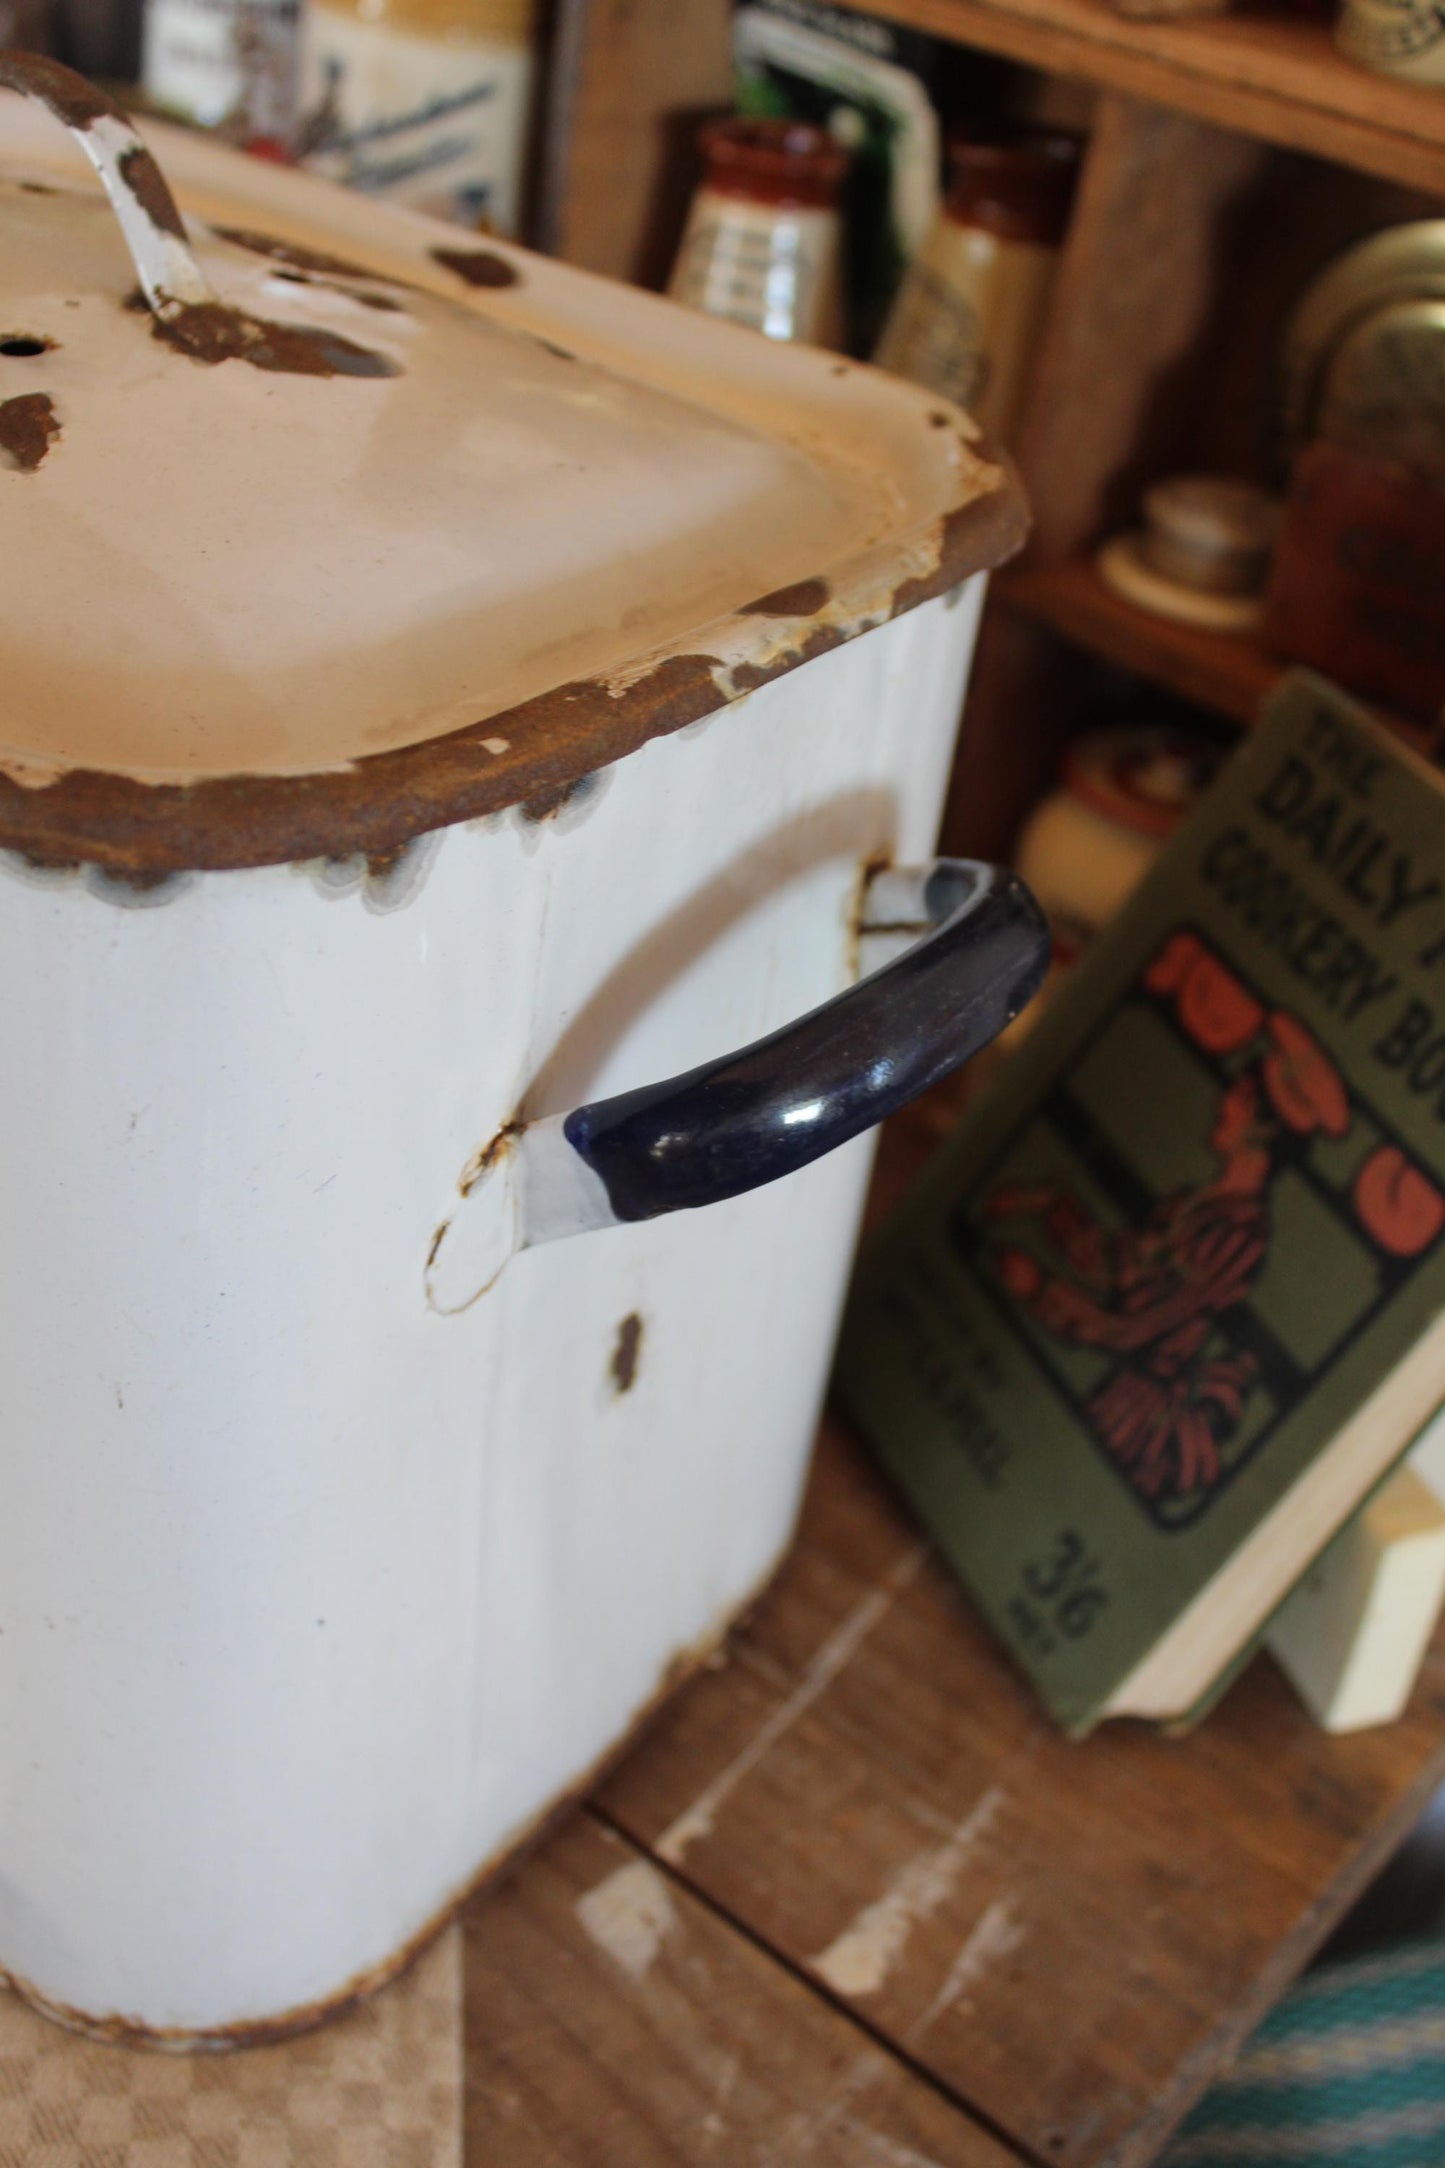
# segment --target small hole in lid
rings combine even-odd
[[[55,342],[43,336],[16,333],[0,336],[0,356],[11,358],[34,358],[52,349]]]

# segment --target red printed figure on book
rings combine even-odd
[[[1310,1032],[1286,1010],[1266,1010],[1222,960],[1191,931],[1168,938],[1144,974],[1143,989],[1172,1007],[1180,1029],[1202,1052],[1216,1060],[1258,1050],[1219,1092],[1207,1141],[1217,1163],[1212,1179],[1161,1198],[1137,1224],[1105,1228],[1064,1184],[1001,1184],[982,1199],[981,1216],[991,1222],[1034,1222],[1047,1262],[1016,1244],[990,1243],[988,1261],[1005,1292],[1057,1340],[1116,1356],[1114,1368],[1083,1405],[1096,1440],[1139,1494],[1152,1502],[1208,1495],[1226,1473],[1224,1447],[1240,1423],[1259,1366],[1255,1353],[1218,1330],[1221,1319],[1247,1302],[1270,1249],[1272,1183],[1305,1139],[1343,1139],[1353,1123],[1349,1096],[1332,1061]],[[1352,1207],[1363,1232],[1378,1249],[1396,1258],[1418,1254],[1445,1224],[1445,1199],[1396,1146],[1386,1145],[1367,1157],[1352,1187]]]

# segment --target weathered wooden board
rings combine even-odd
[[[1014,449],[1030,496],[1034,521],[1027,562],[1050,569],[1123,524],[1133,523],[1141,486],[1192,457],[1192,417],[1208,361],[1200,339],[1219,307],[1223,234],[1264,155],[1256,144],[1185,116],[1121,96],[1101,97]],[[1080,689],[1069,659],[1039,630],[990,601],[968,695],[944,824],[946,847],[997,854],[1010,848],[1020,819],[1049,783],[1062,739],[1077,719]]]
[[[1445,1639],[1436,1647],[1409,1716],[1397,1727],[1348,1739],[1327,1739],[1305,1720],[1270,1666],[1255,1666],[1201,1731],[1181,1743],[1123,1724],[1071,1746],[1043,1719],[950,1582],[845,1438],[826,1435],[794,1559],[739,1641],[732,1666],[696,1684],[600,1796],[603,1811],[768,1947],[784,1955],[1033,2157],[1073,2164],[1142,2163],[1307,1957],[1422,1807],[1445,1767]]]
[[[1188,117],[1120,96],[1100,99],[1016,448],[1035,511],[1031,559],[1051,563],[1133,519],[1140,485],[1191,454],[1191,421],[1204,363],[1200,340],[1221,302],[1223,247],[1230,211],[1259,175],[1263,154],[1255,143]]]
[[[466,1922],[467,2063],[465,2160],[471,2168],[810,2168],[1014,2168],[1015,2156],[630,1844],[583,1813],[534,1856],[511,1884],[472,1908]]]
[[[692,140],[700,117],[732,102],[728,0],[560,0],[553,39],[540,221],[541,245],[570,262],[608,275],[657,287],[667,276],[696,172]]]

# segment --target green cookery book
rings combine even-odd
[[[1078,1733],[1114,1713],[1174,1721],[1195,1709],[1445,1395],[1445,801],[1439,777],[1322,680],[1297,672],[1016,1056],[865,1254],[845,1319],[837,1380],[842,1401],[1064,1726]]]

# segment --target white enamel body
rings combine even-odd
[[[191,222],[192,268],[245,321],[321,325],[397,366],[334,378],[192,359],[125,301],[137,274],[164,324],[175,230],[141,231],[134,265],[84,163],[99,145],[127,220],[150,227],[118,118],[78,146],[47,111],[0,98],[1,299],[14,350],[0,357],[0,403],[41,393],[54,431],[29,468],[0,442],[0,821],[54,871],[1,851],[0,1258],[0,1971],[71,2021],[185,2044],[308,2019],[384,1971],[598,1761],[770,1574],[792,1527],[869,1163],[866,1139],[735,1202],[506,1254],[471,1205],[479,1154],[503,1133],[735,1050],[840,992],[856,973],[865,870],[930,853],[981,596],[979,574],[1021,531],[1011,492],[966,418],[913,388],[504,249],[501,286],[473,293],[433,250],[457,235],[165,130],[150,131]],[[128,886],[99,868],[220,867]],[[289,265],[276,239],[364,265]],[[144,856],[181,820],[191,855]],[[692,704],[646,710],[659,685]]]
[[[0,1966],[65,2012],[202,2035],[322,2004],[392,1957],[615,1745],[679,1659],[707,1642],[770,1573],[791,1531],[870,1158],[866,1139],[742,1200],[521,1253],[470,1309],[443,1317],[425,1299],[427,1254],[470,1158],[503,1124],[674,1073],[795,1017],[850,982],[861,868],[871,853],[918,860],[931,847],[979,602],[979,578],[616,763],[550,821],[506,813],[429,838],[393,874],[299,866],[184,876],[140,904],[96,876],[0,868],[0,966],[8,1007],[0,1070],[0,1466]],[[612,1375],[620,1326],[642,1320],[630,1390]]]

